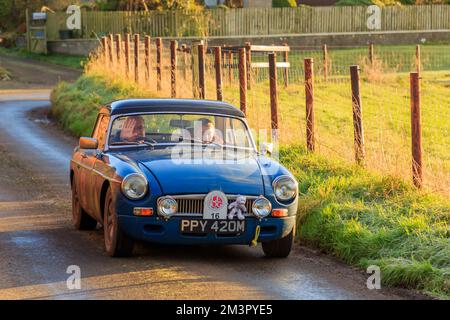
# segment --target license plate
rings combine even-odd
[[[245,220],[189,220],[185,219],[180,221],[180,231],[183,233],[206,233],[229,234],[237,234],[245,232]]]

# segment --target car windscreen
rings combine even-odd
[[[201,114],[162,114],[154,113],[156,114],[135,114],[127,116],[120,116],[114,120],[110,131],[109,142],[109,146],[128,145],[133,145],[143,143],[148,143],[156,145],[161,144],[196,143],[221,145],[245,148],[252,148],[250,137],[246,125],[241,119],[219,115]]]

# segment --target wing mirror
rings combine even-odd
[[[79,141],[79,145],[81,149],[97,149],[98,145],[98,143],[97,139],[88,137],[80,137]]]
[[[262,154],[265,155],[271,155],[273,151],[273,143],[262,143],[260,149]]]

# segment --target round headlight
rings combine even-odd
[[[176,213],[178,209],[178,205],[176,200],[171,197],[166,196],[168,197],[163,197],[158,199],[157,205],[158,209],[158,214],[166,218],[170,218],[172,215]]]
[[[270,201],[267,199],[263,197],[259,197],[253,202],[252,209],[253,214],[258,218],[263,218],[267,216],[271,213],[272,206]]]
[[[121,187],[122,191],[126,197],[132,200],[136,200],[141,199],[145,195],[147,191],[147,187],[148,183],[146,179],[142,174],[133,173],[128,175],[123,179]]]
[[[281,176],[277,178],[276,178],[273,183],[273,188],[276,198],[280,201],[288,201],[292,200],[297,196],[298,190],[297,182],[292,178],[289,176]]]

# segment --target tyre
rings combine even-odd
[[[279,239],[274,240],[267,242],[262,242],[262,248],[265,255],[267,257],[286,258],[290,254],[294,239],[295,233],[295,226],[288,235]]]
[[[113,257],[127,257],[132,255],[134,245],[134,241],[123,232],[120,227],[115,209],[115,205],[112,194],[111,189],[108,189],[105,199],[103,224],[105,249],[108,254]]]
[[[81,206],[77,186],[75,182],[73,182],[72,191],[72,220],[74,227],[78,230],[92,230],[96,228],[97,222],[96,220],[87,214],[85,210]]]

